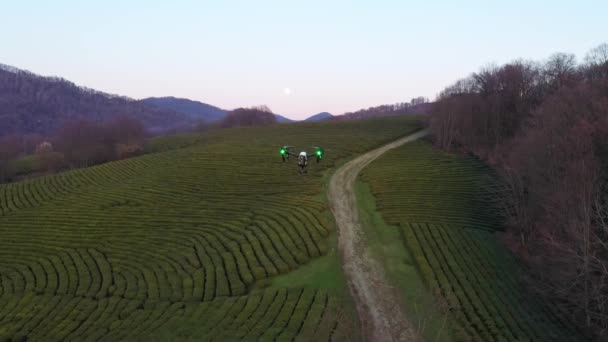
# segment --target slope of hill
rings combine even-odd
[[[277,114],[275,114],[275,116],[277,120],[277,122],[282,123],[286,123],[295,122],[295,120],[290,119],[284,116]]]
[[[337,256],[329,236],[334,232],[333,221],[322,192],[326,172],[343,160],[416,129],[419,123],[404,117],[341,123],[299,123],[291,125],[231,129],[154,139],[149,145],[161,152],[0,187],[0,340],[135,340],[150,335],[162,340],[292,340],[296,337],[302,341],[357,340],[357,328],[347,298]],[[315,144],[332,148],[322,163],[312,165],[308,175],[298,177],[295,164],[281,162],[278,147],[287,143],[303,147]]]
[[[313,122],[315,121],[319,121],[332,118],[334,116],[330,113],[326,112],[322,112],[311,116],[304,120],[305,121]]]
[[[400,147],[386,153],[363,170],[362,180],[369,184],[368,191],[358,191],[358,198],[371,198],[385,223],[375,225],[370,232],[381,237],[378,242],[380,251],[391,251],[384,255],[387,269],[391,270],[394,279],[408,279],[417,273],[443,314],[447,316],[452,335],[457,341],[573,341],[584,340],[570,324],[568,317],[560,317],[537,296],[530,293],[523,283],[524,271],[513,255],[499,242],[495,231],[502,229],[502,221],[497,203],[501,188],[489,168],[476,160],[436,151],[427,142],[415,142]],[[399,282],[407,304],[421,302],[416,298],[417,288],[411,288],[412,279]],[[429,333],[436,334],[437,328]]]
[[[226,111],[220,108],[204,103],[183,98],[169,97],[152,97],[141,100],[144,104],[161,109],[174,111],[188,116],[194,119],[203,120],[209,122],[214,122],[222,120],[226,115]]]
[[[36,133],[47,134],[53,132],[65,122],[81,119],[86,119],[92,121],[104,121],[120,115],[126,115],[134,117],[142,121],[149,129],[156,130],[168,129],[183,124],[188,118],[173,111],[168,111],[150,107],[138,101],[125,97],[109,94],[78,86],[71,82],[61,78],[40,76],[27,71],[4,65],[0,65],[0,135]]]
[[[223,120],[229,111],[204,103],[183,98],[167,97],[152,97],[141,100],[144,104],[161,109],[170,110],[182,114],[184,114],[194,119],[201,120],[208,122],[217,122]],[[296,122],[295,121],[279,114],[275,114],[278,123]]]

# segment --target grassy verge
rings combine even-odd
[[[327,254],[313,259],[306,264],[291,272],[272,278],[272,287],[281,288],[311,288],[322,289],[335,294],[341,294],[346,288],[346,281],[342,272],[339,256],[337,254],[337,238],[335,233],[328,238],[328,243],[330,248]]]
[[[368,245],[373,254],[383,265],[392,286],[396,286],[403,296],[401,304],[405,312],[421,334],[428,341],[451,341],[448,325],[447,313],[443,313],[438,310],[436,301],[426,288],[423,280],[415,267],[415,263],[409,251],[405,248],[397,228],[389,225],[384,221],[381,215],[376,209],[375,198],[371,192],[368,184],[358,181],[355,185],[356,196],[362,224],[364,228]]]

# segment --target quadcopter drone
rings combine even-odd
[[[289,156],[296,157],[298,161],[299,173],[307,173],[307,167],[308,159],[311,154],[315,156],[317,163],[318,163],[322,160],[324,153],[324,148],[312,146],[316,151],[313,153],[307,153],[306,151],[302,151],[298,154],[293,153],[291,150],[294,147],[290,146],[282,146],[280,150],[280,154],[282,158],[283,162],[289,160]]]

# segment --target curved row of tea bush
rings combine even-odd
[[[368,182],[376,199],[378,209],[387,223],[400,231],[404,246],[412,256],[418,270],[430,290],[436,297],[438,304],[447,309],[455,339],[480,341],[517,340],[569,341],[581,339],[579,335],[566,323],[547,309],[545,305],[527,291],[521,280],[522,270],[516,261],[498,241],[495,235],[501,224],[500,212],[497,208],[496,199],[500,192],[499,183],[485,166],[472,159],[436,151],[426,142],[415,142],[388,152],[372,163],[362,172],[362,180]]]
[[[312,289],[267,289],[244,296],[220,298],[205,302],[181,302],[136,300],[111,297],[98,299],[73,296],[57,296],[28,294],[12,297],[0,297],[0,303],[4,309],[0,315],[0,337],[9,336],[14,340],[26,339],[33,341],[65,340],[80,341],[111,341],[141,339],[200,339],[221,341],[230,340],[281,340],[290,341],[296,338],[303,341],[339,339],[348,337],[347,327],[337,326],[340,313],[340,303],[337,296],[329,295],[324,291]]]

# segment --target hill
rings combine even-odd
[[[226,111],[220,108],[204,103],[183,98],[169,97],[149,97],[151,98],[142,99],[141,102],[152,107],[172,111],[189,116],[191,118],[208,122],[216,122],[222,120],[226,115]]]
[[[332,118],[334,116],[330,113],[326,112],[322,112],[311,116],[304,120],[305,121],[311,122],[324,120]]]
[[[0,65],[0,136],[8,134],[24,134],[33,133],[48,134],[53,132],[67,122],[82,119],[98,122],[105,121],[123,115],[137,118],[149,129],[153,131],[160,131],[179,126],[188,121],[188,117],[175,112],[150,107],[141,102],[126,97],[109,94],[80,86],[59,77],[44,77],[27,71],[4,65]]]
[[[144,104],[161,109],[169,110],[186,115],[193,119],[200,120],[211,123],[220,121],[225,118],[229,111],[218,107],[197,101],[182,98],[168,97],[152,97],[141,100]],[[295,122],[296,121],[278,114],[274,114],[279,123]]]
[[[282,123],[288,123],[295,122],[295,120],[290,119],[284,116],[278,114],[274,114],[276,118],[277,122]]]
[[[333,240],[334,226],[322,189],[326,173],[343,160],[417,129],[419,123],[404,117],[377,120],[313,123],[218,130],[199,134],[160,137],[149,142],[147,155],[0,187],[0,340],[132,340],[152,336],[151,340],[299,340],[304,341],[357,340],[353,308],[349,301]],[[302,147],[316,144],[332,148],[322,163],[311,165],[309,175],[298,177],[295,164],[280,162],[279,147],[287,143]]]

